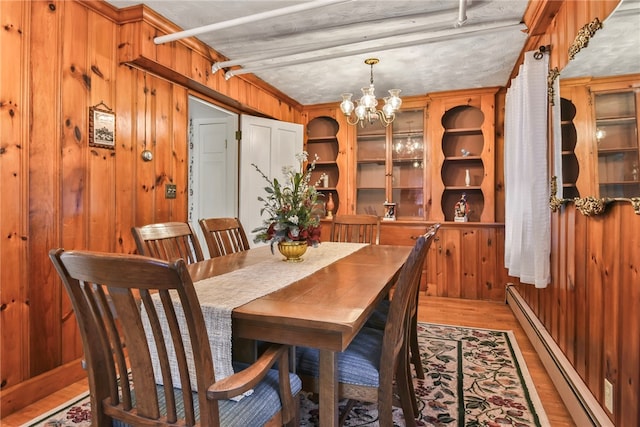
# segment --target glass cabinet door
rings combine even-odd
[[[383,216],[383,204],[386,199],[386,179],[387,175],[386,168],[387,147],[386,140],[386,129],[378,120],[362,128],[358,126],[357,137],[357,162],[356,185],[356,213]]]
[[[396,203],[396,217],[423,218],[424,214],[424,109],[401,111],[392,124],[385,128],[379,121],[358,128],[357,133],[356,214],[372,214],[383,217],[385,213],[384,202]]]
[[[423,110],[413,110],[411,111],[403,111],[392,124],[392,137],[391,156],[392,162],[391,185],[392,190],[391,201],[396,203],[396,214],[405,217],[424,217],[424,199],[423,195],[424,179],[424,114]]]
[[[598,151],[598,177],[600,197],[637,197],[640,193],[640,182],[639,171],[640,163],[638,137],[636,95],[633,91],[595,94],[595,135]]]

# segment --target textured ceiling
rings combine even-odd
[[[561,73],[561,78],[593,76],[599,77],[640,73],[640,0],[625,0],[611,16],[603,22],[602,27],[590,40],[586,48],[577,53],[575,59],[570,62]]]
[[[529,0],[476,0],[467,2],[466,23],[458,26],[460,0],[428,0],[396,1],[350,0],[314,9],[206,33],[194,36],[231,60],[267,55],[278,59],[242,64],[247,70],[259,65],[267,68],[253,70],[255,75],[304,105],[339,101],[341,92],[353,92],[357,99],[360,95],[360,88],[369,84],[370,69],[363,61],[370,57],[380,58],[380,63],[373,68],[377,97],[382,98],[390,88],[402,88],[401,96],[416,95],[440,91],[506,85],[526,39],[526,27],[520,23]],[[151,0],[141,2],[185,30],[303,3],[299,1],[220,1],[172,1]],[[142,3],[138,0],[114,0],[109,2],[119,8]],[[312,52],[283,55],[283,50],[312,48]],[[292,64],[288,61],[308,61],[302,64]]]

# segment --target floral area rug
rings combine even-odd
[[[425,380],[413,379],[421,413],[418,424],[423,426],[494,427],[514,426],[518,427],[533,426],[545,427],[549,424],[514,337],[510,331],[501,331],[419,323],[419,339],[425,375]],[[53,427],[90,426],[90,406],[88,392],[28,423],[23,427]],[[357,403],[352,410],[344,426],[378,426],[376,404]],[[313,395],[301,392],[301,426],[318,426],[318,405]],[[405,425],[401,408],[394,408],[394,426],[401,427]]]

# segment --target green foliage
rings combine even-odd
[[[260,212],[262,217],[266,217],[263,221],[263,225],[252,231],[257,233],[254,242],[271,242],[271,247],[281,241],[306,241],[311,245],[317,244],[320,240],[320,213],[317,209],[317,199],[319,195],[314,186],[310,184],[311,174],[315,167],[316,158],[305,167],[308,155],[305,151],[295,157],[299,162],[298,170],[291,166],[283,168],[284,181],[280,181],[276,178],[271,179],[264,174],[256,164],[252,164],[267,182],[269,186],[263,187],[267,196],[259,196],[258,200],[264,204]]]

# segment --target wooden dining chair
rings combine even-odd
[[[417,378],[421,379],[425,378],[424,370],[422,363],[418,341],[417,320],[417,309],[420,292],[419,286],[416,293],[416,302],[415,307],[411,314],[410,333],[410,359],[416,373]],[[390,304],[390,299],[385,299],[378,304],[365,326],[384,330],[387,321]],[[427,252],[435,238],[440,226],[439,222],[429,227],[424,236],[426,240]]]
[[[297,425],[298,411],[296,396],[301,388],[300,378],[289,372],[289,346],[273,344],[252,365],[234,366],[236,373],[217,382],[208,335],[199,302],[184,259],[168,261],[136,255],[57,250],[48,253],[70,297],[82,339],[89,378],[93,426],[106,427],[118,419],[118,425],[145,426],[177,425],[194,426],[234,426]],[[253,393],[237,401],[228,400],[251,389]],[[152,361],[152,345],[158,357],[155,373]],[[110,308],[106,296],[111,298],[114,314]],[[166,325],[160,326],[160,318],[167,319]],[[152,295],[161,301],[154,304]],[[176,312],[177,301],[182,307]]]
[[[350,215],[346,214],[343,215],[336,215],[332,221],[329,240],[333,242],[343,242],[364,243],[379,244],[380,226],[380,221],[379,217],[375,215],[357,214]]]
[[[408,366],[409,360],[409,340],[407,335],[416,292],[419,287],[422,268],[427,251],[425,236],[420,236],[400,272],[384,331],[366,327],[361,330],[344,352],[338,353],[338,368],[339,396],[350,400],[349,404],[341,416],[342,425],[355,400],[377,403],[378,407],[379,422],[381,426],[393,426],[392,407],[394,403],[394,390],[399,397],[399,404],[402,408],[407,426],[416,426],[415,417],[419,414]],[[297,372],[303,380],[303,389],[312,392],[319,392],[319,350],[306,347],[296,347],[296,360]]]
[[[132,228],[132,233],[136,243],[138,254],[155,258],[166,260],[170,260],[176,258],[182,258],[189,264],[204,260],[202,249],[197,237],[191,225],[185,222],[166,222],[146,225]]]
[[[226,255],[232,253],[240,252],[250,249],[246,234],[243,227],[238,218],[203,218],[198,221],[205,237],[210,256],[212,258]]]

